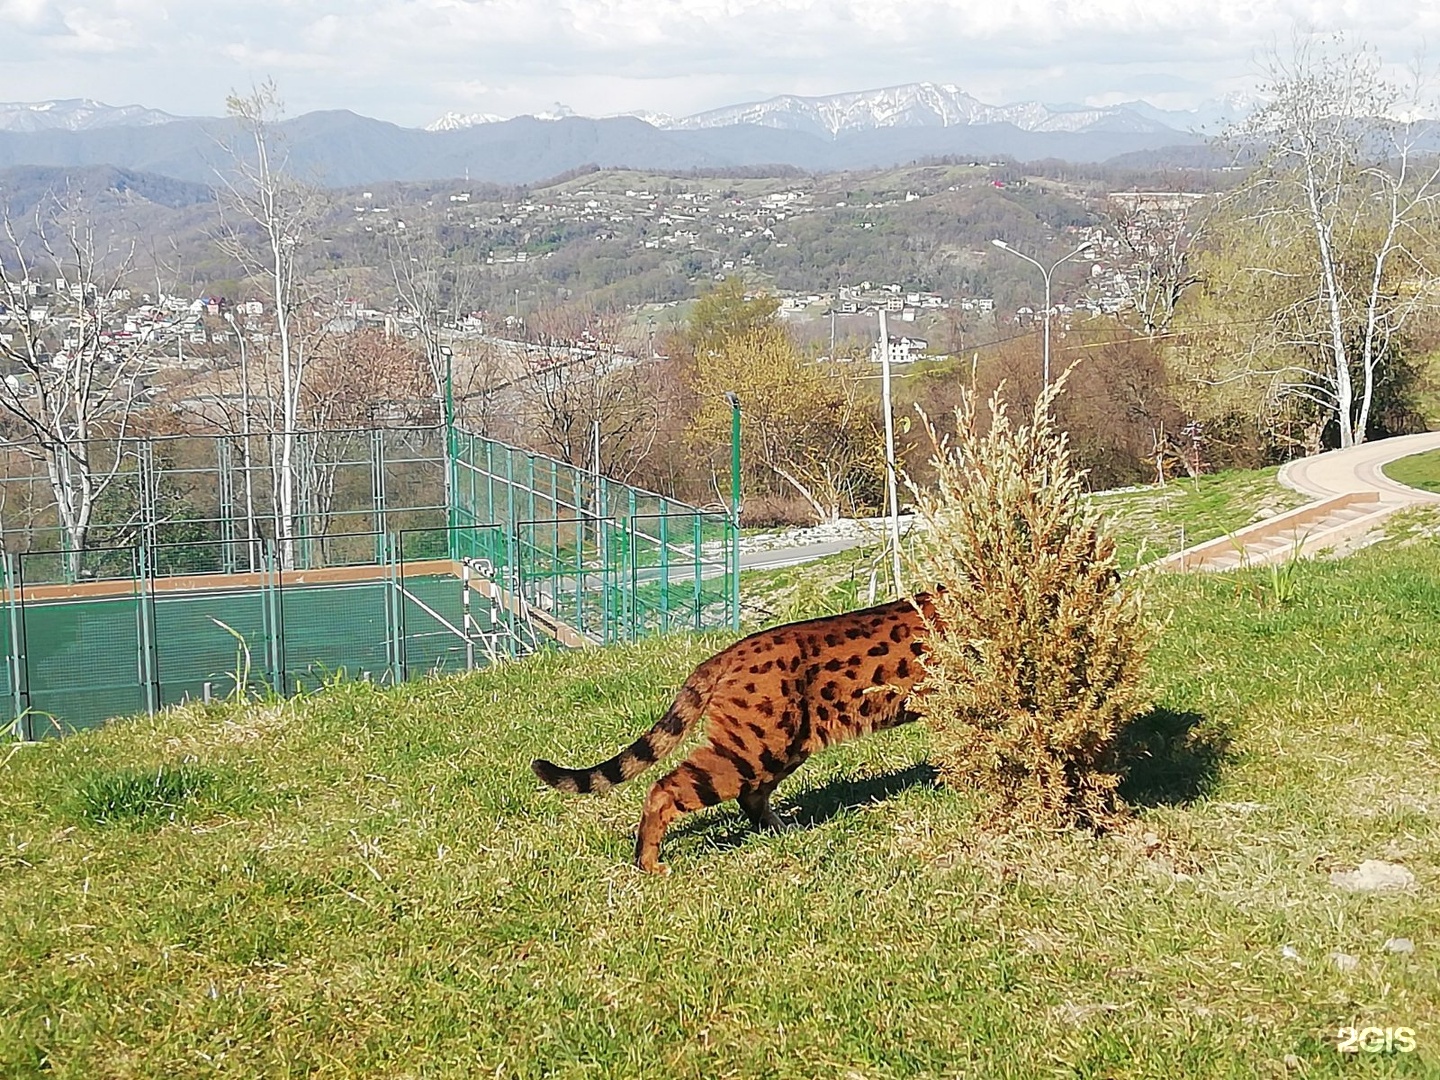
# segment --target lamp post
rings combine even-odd
[[[902,592],[902,572],[898,518],[897,468],[895,458],[891,389],[891,350],[885,309],[881,307],[878,312],[880,339],[878,344],[882,368],[882,406],[884,422],[886,472],[887,493],[889,506],[889,529],[895,594],[899,596]]]
[[[1053,263],[1048,269],[1037,260],[1019,251],[1003,240],[998,238],[992,240],[992,245],[1010,253],[1037,267],[1041,271],[1044,282],[1045,292],[1044,328],[1043,333],[1043,385],[1047,390],[1050,384],[1050,334],[1052,275],[1060,264],[1090,249],[1093,245],[1092,241],[1085,242]]]

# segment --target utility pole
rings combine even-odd
[[[739,539],[741,504],[741,406],[739,396],[733,391],[727,391],[725,397],[732,410],[731,439],[731,525],[729,530],[730,550],[727,554],[727,562],[730,567],[730,606],[733,630],[738,630],[740,625],[740,599],[739,578],[740,572],[739,549]]]
[[[902,593],[902,582],[898,518],[898,491],[894,445],[894,433],[891,400],[891,372],[890,349],[886,312],[882,307],[879,311],[880,339],[879,344],[882,369],[882,406],[884,417],[886,474],[889,507],[889,528],[895,591],[897,596]]]

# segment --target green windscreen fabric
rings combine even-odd
[[[173,704],[189,699],[204,699],[206,683],[213,697],[225,697],[239,690],[258,692],[270,684],[268,642],[273,620],[268,617],[265,593],[258,589],[207,593],[159,593],[154,600],[157,670],[161,704]]]
[[[286,586],[282,581],[279,597],[283,635],[283,693],[313,689],[336,676],[382,678],[389,670],[391,631],[389,623],[389,585],[385,580],[317,586]]]
[[[23,631],[31,732],[34,738],[97,726],[109,717],[145,712],[147,708],[141,630],[142,598],[133,596],[74,603],[27,603],[22,609]]]
[[[101,535],[126,537],[120,545],[68,551],[54,521],[44,518],[23,534],[6,532],[0,695],[22,737],[39,738],[178,703],[243,694],[305,692],[340,677],[388,682],[462,670],[533,650],[549,642],[609,644],[674,630],[738,625],[738,546],[734,521],[457,428],[305,433],[297,437],[298,482],[293,533],[278,541],[267,437],[145,439],[117,450],[123,460]],[[46,496],[40,477],[0,477],[2,491],[30,506]],[[466,574],[480,587],[470,589],[466,622]]]

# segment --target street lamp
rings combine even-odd
[[[1019,251],[1003,240],[998,238],[992,240],[992,245],[1016,256],[1037,267],[1042,273],[1045,289],[1044,329],[1043,334],[1043,386],[1048,389],[1050,382],[1050,335],[1052,274],[1059,265],[1093,247],[1093,241],[1087,241],[1055,262],[1047,269],[1037,260]]]

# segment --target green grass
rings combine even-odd
[[[1415,394],[1415,405],[1432,430],[1440,429],[1440,352],[1434,352],[1420,359],[1421,376]]]
[[[1230,471],[1204,475],[1197,480],[1174,480],[1163,487],[1148,487],[1135,491],[1097,497],[1097,502],[1107,515],[1119,540],[1121,559],[1127,565],[1150,561],[1195,544],[1216,538],[1255,521],[1304,504],[1307,497],[1282,486],[1276,478],[1276,468],[1250,471]]]
[[[1391,480],[1425,491],[1440,493],[1440,450],[1432,450],[1399,459],[1384,466],[1383,471]]]
[[[1421,535],[1338,562],[1302,563],[1281,591],[1264,574],[1167,577],[1155,583],[1155,610],[1169,619],[1152,662],[1157,705],[1131,735],[1144,750],[1126,789],[1142,810],[1134,828],[1108,837],[980,834],[965,794],[936,786],[922,728],[879,735],[821,754],[782,788],[776,806],[799,827],[778,837],[749,834],[732,806],[693,816],[671,832],[668,878],[645,878],[627,865],[644,784],[591,800],[540,789],[526,767],[532,755],[585,764],[609,753],[656,718],[687,671],[725,639],[680,637],[612,650],[539,656],[519,665],[389,689],[346,683],[294,702],[190,707],[43,744],[0,749],[0,1074],[9,1077],[271,1076],[526,1077],[1075,1077],[1436,1076],[1440,1061],[1440,539]],[[1406,864],[1418,881],[1408,893],[1346,894],[1327,875],[1373,857]],[[1350,1025],[1415,1028],[1416,1053],[1346,1057],[1335,1052],[1335,1029]],[[1389,938],[1411,938],[1413,954],[1386,952]],[[1336,968],[1332,951],[1357,958],[1352,971]]]
[[[70,799],[71,812],[80,820],[98,825],[121,824],[157,826],[166,821],[174,821],[197,804],[214,795],[223,785],[216,773],[185,762],[176,764],[162,763],[154,769],[139,770],[131,768],[98,769],[79,777]]]
[[[1097,501],[1118,541],[1122,563],[1128,567],[1228,533],[1261,518],[1304,504],[1305,497],[1279,484],[1274,470],[1230,471],[1202,476],[1198,481],[1173,481],[1165,486],[1097,496]],[[868,602],[870,576],[876,575],[882,600],[889,577],[887,557],[882,545],[866,545],[799,566],[742,573],[742,588],[748,621],[782,620],[850,609]]]

